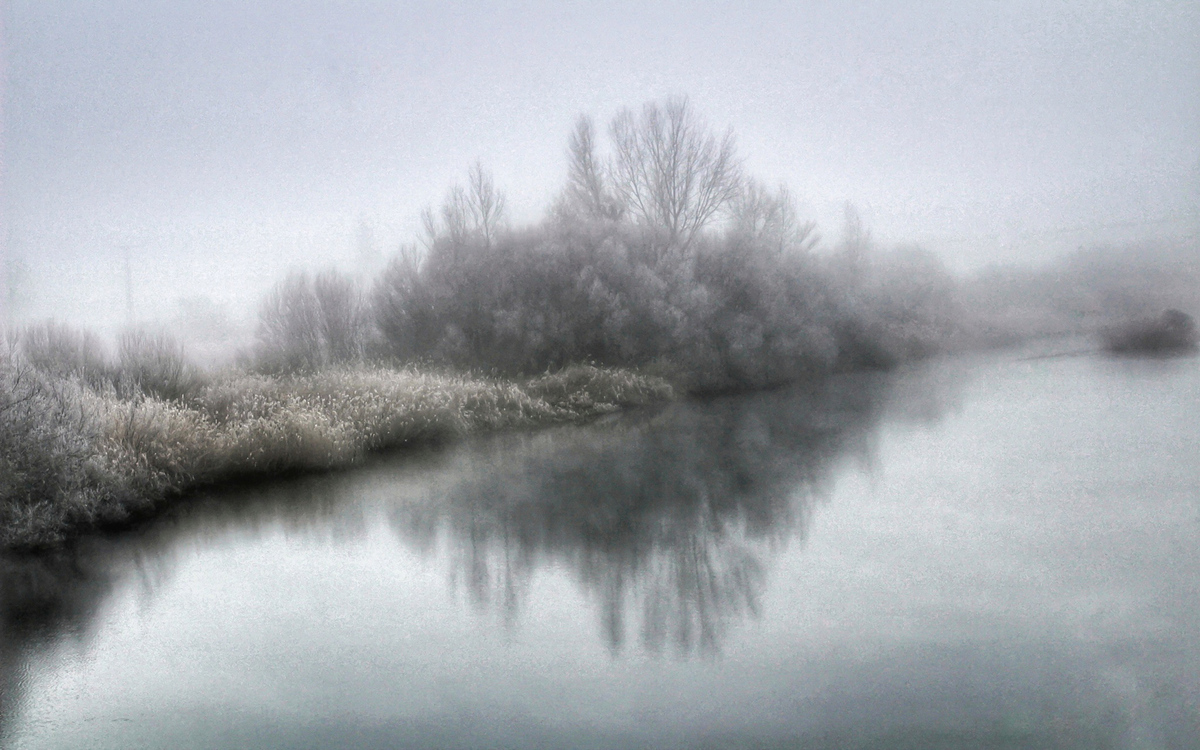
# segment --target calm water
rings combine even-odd
[[[792,390],[674,405],[589,426],[494,437],[420,455],[386,458],[353,473],[302,479],[204,498],[149,529],[84,544],[77,552],[46,560],[8,560],[1,567],[0,743],[16,748],[587,747],[954,747],[1200,748],[1200,359],[1129,361],[1090,356],[1027,360],[1008,354],[937,362],[893,375],[846,377],[819,391]]]

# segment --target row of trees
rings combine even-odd
[[[865,233],[849,236],[832,260],[811,253],[819,238],[814,223],[803,220],[787,188],[770,189],[744,173],[732,131],[716,135],[683,98],[620,112],[610,123],[608,150],[602,154],[593,120],[581,117],[569,137],[567,182],[545,219],[530,227],[510,228],[505,219],[505,199],[479,163],[471,167],[467,186],[452,187],[439,209],[424,212],[424,241],[401,249],[368,293],[359,293],[348,279],[329,271],[313,279],[297,274],[279,284],[261,308],[260,363],[278,369],[313,368],[372,355],[515,373],[538,372],[583,360],[608,365],[669,367],[693,389],[717,389],[762,386],[841,366],[879,365],[934,346],[947,336],[954,319],[949,278],[931,256],[912,251],[900,266],[867,258]],[[905,274],[917,270],[921,279],[914,284]]]

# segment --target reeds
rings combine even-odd
[[[150,388],[135,391],[102,378],[94,386],[77,368],[62,374],[37,368],[19,352],[0,363],[0,546],[31,547],[51,545],[80,530],[124,520],[199,487],[240,479],[352,466],[372,451],[437,442],[490,430],[519,428],[578,419],[672,398],[671,387],[661,379],[627,372],[580,366],[522,382],[361,365],[279,377],[233,371],[205,379],[167,379],[187,387],[160,392],[161,378],[149,378]]]

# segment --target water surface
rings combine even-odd
[[[141,530],[89,541],[55,558],[4,561],[1,572],[0,739],[16,748],[283,747],[1034,747],[1195,748],[1200,740],[1200,359],[1122,360],[1091,356],[1027,360],[1006,354],[935,361],[891,375],[848,375],[826,386],[689,402],[578,427],[493,436],[435,451],[382,458],[359,470],[212,494]]]

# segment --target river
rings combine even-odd
[[[15,748],[322,748],[326,747],[575,748],[811,747],[816,748],[1194,748],[1200,746],[1200,358],[1133,360],[1091,354],[1033,359],[1009,352],[934,360],[893,373],[844,375],[823,386],[689,401],[589,424],[475,439],[442,448],[383,457],[352,471],[211,492],[136,530],[86,539],[68,553],[0,562],[0,744]]]

